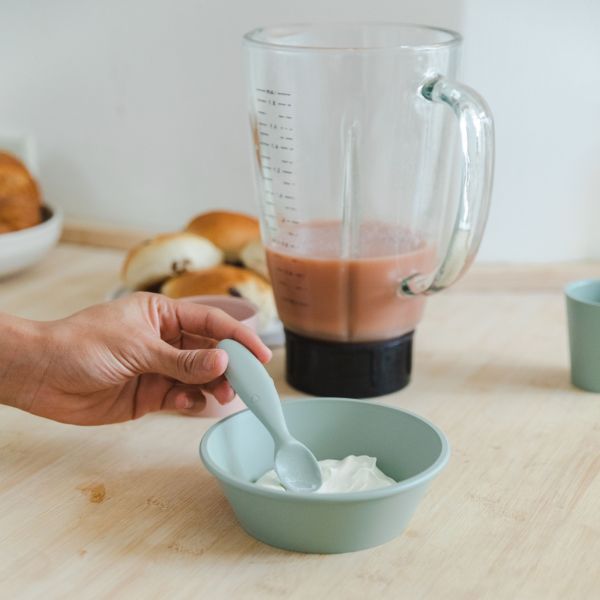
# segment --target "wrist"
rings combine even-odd
[[[28,320],[5,314],[0,314],[0,403],[12,406],[28,411],[40,387],[49,363],[49,355],[45,350],[45,334],[46,324]]]

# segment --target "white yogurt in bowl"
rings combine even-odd
[[[396,481],[384,474],[376,465],[377,459],[373,457],[364,455],[360,456],[350,455],[341,460],[331,459],[320,460],[319,464],[322,477],[322,486],[314,493],[344,493],[372,490],[394,485]],[[274,470],[270,470],[256,481],[256,485],[266,488],[279,491],[286,491]]]

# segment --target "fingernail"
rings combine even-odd
[[[217,355],[217,351],[207,351],[204,356],[203,361],[203,365],[204,369],[208,370],[212,370],[214,366]]]
[[[179,410],[188,409],[193,408],[195,403],[193,398],[185,397],[181,397],[176,400],[175,404],[175,408]]]

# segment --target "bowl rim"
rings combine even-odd
[[[42,203],[42,207],[47,209],[50,213],[50,216],[45,220],[35,225],[15,231],[11,231],[0,234],[0,242],[9,240],[13,242],[25,239],[37,235],[41,232],[59,227],[63,218],[63,213],[61,209],[46,202]]]
[[[438,436],[441,444],[441,450],[439,456],[429,467],[413,476],[389,486],[372,490],[353,492],[320,494],[310,493],[285,493],[281,491],[260,487],[253,484],[230,476],[220,469],[208,454],[207,446],[209,439],[216,429],[226,421],[249,411],[249,409],[231,415],[219,421],[210,427],[204,434],[201,440],[199,449],[200,457],[207,470],[219,480],[223,481],[232,486],[247,492],[288,502],[302,500],[321,503],[338,502],[364,501],[384,498],[404,492],[431,480],[447,465],[450,455],[450,444],[446,436],[440,429],[427,419],[414,413],[383,402],[345,398],[327,397],[303,397],[305,398],[284,399],[285,404],[304,404],[314,402],[327,402],[374,406],[378,408],[400,412],[413,417],[425,424]]]

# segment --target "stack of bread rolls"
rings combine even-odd
[[[127,255],[122,270],[122,280],[128,289],[160,292],[172,298],[178,298],[201,295],[229,295],[243,297],[255,304],[258,308],[261,327],[267,327],[277,315],[257,219],[241,213],[222,211],[213,211],[195,217],[187,226],[184,231],[160,235],[133,248]]]
[[[18,231],[39,224],[42,219],[42,205],[41,196],[38,185],[24,164],[16,157],[6,152],[0,151],[0,234]]]

